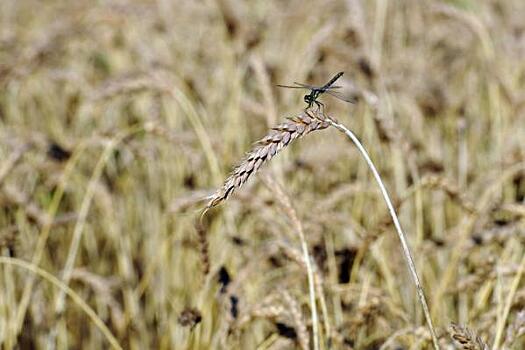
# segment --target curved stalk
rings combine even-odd
[[[427,324],[431,334],[433,345],[436,350],[440,349],[436,334],[432,322],[427,302],[424,293],[413,259],[406,237],[402,229],[394,208],[387,191],[375,166],[369,156],[366,150],[355,135],[343,125],[327,116],[323,121],[326,121],[332,126],[345,134],[355,144],[371,170],[379,186],[393,221],[402,246],[404,255],[406,259],[411,275],[415,285],[420,303],[423,309]]]

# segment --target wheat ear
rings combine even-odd
[[[294,117],[287,118],[287,120],[273,128],[264,138],[256,143],[254,147],[234,170],[226,180],[223,186],[210,197],[203,214],[208,210],[226,200],[236,189],[241,187],[247,180],[252,175],[257,172],[262,164],[268,161],[280,151],[294,140],[306,135],[313,131],[327,128],[330,125],[325,121],[321,120],[309,109]]]
[[[467,327],[452,323],[449,331],[451,336],[454,341],[461,349],[466,350],[489,350],[488,345],[483,341],[481,337]]]

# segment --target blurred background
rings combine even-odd
[[[330,0],[324,1],[160,0],[70,1],[2,0],[0,6],[0,341],[4,349],[105,349],[309,349],[315,347],[306,270],[290,209],[281,204],[287,197],[304,230],[316,276],[318,324],[320,349],[426,349],[432,343],[393,227],[377,185],[354,146],[334,129],[315,131],[286,148],[228,200],[205,215],[206,233],[195,230],[206,197],[220,187],[230,171],[271,127],[303,111],[302,91],[275,87],[295,81],[322,85],[340,70],[346,72],[339,82],[359,99],[354,105],[322,96],[327,111],[359,136],[384,178],[410,242],[442,347],[452,347],[453,335],[498,348],[522,349],[525,330],[525,285],[521,280],[525,265],[525,4],[522,0],[388,1]],[[461,325],[450,332],[450,323]]]

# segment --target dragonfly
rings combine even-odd
[[[332,85],[345,73],[343,72],[338,72],[335,76],[331,78],[329,82],[322,86],[314,86],[312,85],[294,82],[295,85],[291,86],[287,85],[276,85],[284,88],[305,89],[310,90],[310,93],[304,96],[304,101],[308,104],[307,108],[311,107],[315,104],[319,109],[325,105],[318,101],[317,100],[321,94],[325,93],[337,98],[343,101],[350,103],[355,103],[356,99],[346,95],[336,90],[341,88],[341,86],[336,86]]]

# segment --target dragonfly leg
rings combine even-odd
[[[314,103],[316,104],[317,108],[317,112],[325,113],[324,112],[324,104],[320,102],[315,100]]]

